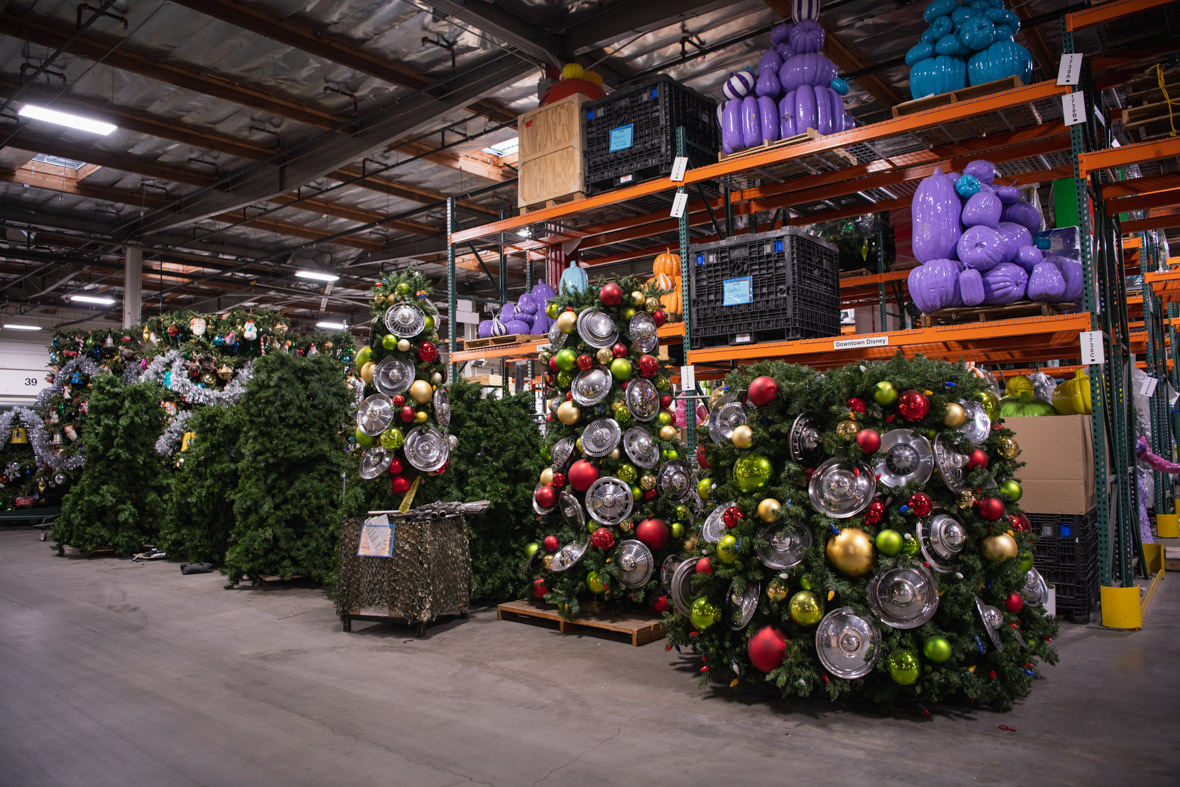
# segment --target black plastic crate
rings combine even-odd
[[[1034,552],[1034,565],[1047,581],[1055,587],[1057,617],[1072,623],[1082,624],[1089,623],[1093,612],[1098,609],[1100,592],[1097,550],[1097,523],[1096,508],[1084,515],[1027,514],[1032,530],[1038,537]]]
[[[582,116],[584,185],[588,194],[596,193],[670,174],[676,153],[676,128],[685,128],[685,153],[692,168],[716,163],[720,142],[715,115],[716,103],[667,76],[660,76],[637,86],[620,88],[608,96],[582,105]]]
[[[1066,583],[1058,583],[1054,585],[1056,613],[1057,617],[1076,624],[1086,624],[1090,622],[1092,615],[1099,607],[1100,586],[1095,579],[1093,582],[1077,585]]]
[[[691,335],[693,348],[833,336],[840,333],[839,256],[836,246],[793,227],[770,232],[737,235],[721,241],[689,246],[690,298],[693,322]]]

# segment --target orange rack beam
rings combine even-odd
[[[822,369],[844,365],[860,359],[885,360],[900,351],[908,357],[918,354],[928,357],[955,361],[961,359],[992,363],[1015,363],[1074,358],[1079,356],[1078,336],[1081,332],[1090,330],[1091,318],[1088,312],[1073,314],[942,326],[854,336],[763,343],[751,345],[726,346],[687,351],[688,363],[722,363],[777,358]]]
[[[1169,138],[1149,141],[1091,152],[1078,154],[1078,166],[1081,177],[1087,177],[1090,173],[1111,168],[1128,166],[1174,156],[1180,156],[1180,138]]]
[[[450,361],[457,363],[498,358],[527,360],[536,356],[541,346],[548,344],[547,340],[535,340],[535,341],[457,351],[451,355]],[[683,323],[667,323],[656,330],[661,344],[671,345],[683,343]]]
[[[1083,10],[1066,14],[1066,28],[1069,32],[1073,32],[1116,19],[1169,4],[1176,0],[1114,0]]]
[[[1153,292],[1165,303],[1180,302],[1180,269],[1163,272],[1149,272],[1144,274],[1144,280],[1151,288]]]

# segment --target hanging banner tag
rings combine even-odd
[[[1158,379],[1150,376],[1144,376],[1141,380],[1139,388],[1139,393],[1144,396],[1151,397],[1154,393],[1157,387]]]
[[[688,196],[686,192],[681,191],[676,194],[674,200],[671,210],[670,217],[679,219],[683,216],[687,204]]]
[[[677,182],[681,182],[684,180],[688,164],[688,158],[685,156],[676,156],[674,160],[670,176],[670,180]]]
[[[1081,91],[1076,91],[1062,96],[1063,113],[1064,123],[1067,127],[1085,122],[1086,118],[1086,114],[1084,96]]]
[[[1080,333],[1080,340],[1081,360],[1083,365],[1099,365],[1104,363],[1104,343],[1102,331],[1090,331]]]
[[[693,391],[696,387],[695,374],[695,367],[691,365],[685,365],[680,367],[681,383],[681,390],[687,392]]]
[[[1067,53],[1062,55],[1059,65],[1059,70],[1056,84],[1060,86],[1079,84],[1080,80],[1083,53]]]
[[[833,341],[833,350],[856,349],[870,347],[889,346],[889,336],[867,336],[869,337],[839,340]]]

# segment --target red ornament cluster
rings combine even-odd
[[[659,365],[658,361],[655,357],[645,354],[640,357],[638,361],[638,366],[639,372],[642,377],[652,377],[656,375],[658,371]]]
[[[611,549],[615,543],[615,538],[613,533],[608,528],[600,527],[595,530],[591,536],[591,543],[594,547],[605,550]]]
[[[419,349],[418,354],[419,359],[423,362],[428,363],[434,362],[439,356],[439,352],[436,346],[430,342],[423,342]]]
[[[723,522],[727,528],[735,528],[742,518],[742,512],[737,506],[731,506],[724,511],[722,516]]]
[[[866,511],[864,519],[866,524],[871,525],[876,525],[884,521],[886,510],[885,504],[880,499],[874,499],[869,505]]]
[[[898,410],[903,419],[910,423],[917,423],[923,420],[929,412],[930,402],[928,398],[920,392],[915,390],[907,390],[900,395],[897,404]]]
[[[920,492],[915,492],[909,499],[907,504],[911,513],[920,518],[929,516],[933,508],[933,501],[926,493]]]

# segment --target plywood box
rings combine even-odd
[[[518,188],[518,206],[528,206],[573,195],[582,191],[583,160],[581,150],[573,147],[565,147],[533,159],[519,161]]]
[[[1096,505],[1096,486],[1093,457],[1093,437],[1090,415],[1070,416],[1004,417],[1004,425],[1013,430],[1014,438],[1021,448],[1019,460],[1026,463],[1018,474],[1024,491],[1019,504],[1025,512],[1052,514],[1085,514]]]
[[[519,161],[528,161],[566,147],[574,147],[580,156],[582,150],[581,105],[589,100],[584,94],[577,93],[524,114],[518,117]]]

